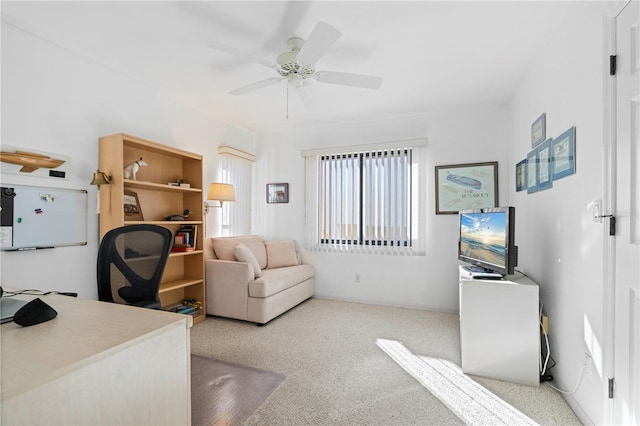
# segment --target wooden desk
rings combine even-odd
[[[1,424],[160,424],[183,425],[190,424],[190,330],[192,319],[188,316],[58,295],[40,296],[59,313],[54,320],[29,327],[21,327],[13,322],[1,325]]]

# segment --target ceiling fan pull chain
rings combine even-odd
[[[287,81],[286,86],[286,119],[290,118],[289,117],[289,85]]]

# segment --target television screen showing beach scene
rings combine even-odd
[[[469,258],[475,259],[495,265],[505,265],[506,241],[507,234],[505,228],[507,220],[507,212],[493,212],[489,213],[477,213],[461,214],[460,223],[460,254]]]

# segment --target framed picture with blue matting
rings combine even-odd
[[[537,184],[537,175],[538,171],[537,162],[537,149],[533,149],[527,156],[527,180],[527,184],[526,188],[528,193],[534,193],[538,191]]]
[[[552,157],[552,179],[557,180],[565,177],[574,174],[576,170],[576,146],[575,135],[576,131],[575,127],[572,127],[553,140],[551,149]]]
[[[516,180],[516,193],[527,189],[527,161],[528,160],[524,159],[518,163],[517,163],[515,172]]]
[[[538,170],[537,183],[537,189],[539,191],[551,188],[552,184],[551,156],[551,147],[552,139],[548,139],[537,147],[537,166]]]

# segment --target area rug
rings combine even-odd
[[[192,422],[193,426],[208,425],[241,425],[269,396],[280,384],[286,378],[282,374],[208,358],[192,354],[191,359],[191,386]]]

